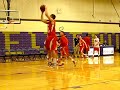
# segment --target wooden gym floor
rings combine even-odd
[[[120,88],[120,54],[116,52],[114,56],[107,56],[99,57],[101,58],[95,57],[93,60],[92,58],[84,59],[76,58],[77,64],[77,65],[78,66],[74,67],[72,62],[69,60],[65,62],[65,66],[55,68],[51,68],[47,66],[47,61],[45,60],[34,61],[24,62],[20,62],[4,63],[0,63],[0,90],[119,90]]]

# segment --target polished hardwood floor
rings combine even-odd
[[[66,61],[64,66],[60,66],[55,68],[51,68],[47,66],[47,61],[45,60],[34,61],[24,62],[20,62],[4,63],[0,63],[0,90],[119,90],[120,88],[120,53],[115,53],[115,55],[113,56],[104,56],[92,58],[86,58],[88,59],[80,58],[75,58],[76,62],[77,60],[77,65],[78,66],[74,67],[73,63],[69,60]]]

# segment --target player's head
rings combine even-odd
[[[56,15],[52,14],[49,16],[53,19],[57,18],[56,17]]]
[[[88,36],[88,33],[85,35]]]
[[[64,31],[60,31],[60,36],[66,35],[64,33]]]
[[[79,36],[80,35],[76,34],[76,38],[79,38]]]
[[[95,38],[97,38],[97,35],[95,35]]]
[[[82,39],[82,36],[79,36],[79,39]]]

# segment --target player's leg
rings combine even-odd
[[[95,50],[95,46],[93,49],[93,56],[94,58]]]
[[[84,57],[88,57],[88,52],[90,47],[89,46],[88,44],[86,49],[85,47],[85,52],[86,56]]]
[[[81,57],[83,58],[84,54],[83,52],[84,48],[82,45],[80,48]]]
[[[57,37],[52,37],[51,41],[50,42],[50,50],[51,56],[53,59],[53,63],[55,67],[57,64],[57,56],[56,52],[57,42]]]
[[[51,51],[51,55],[53,58],[53,63],[55,67],[57,64],[57,55],[55,50],[53,50]]]
[[[64,64],[64,62],[66,58],[63,48],[64,47],[61,47],[60,52],[60,57],[58,61],[58,65],[61,66],[65,65]]]
[[[75,46],[74,51],[74,55],[75,59],[77,57],[76,53],[77,55],[77,46]]]
[[[45,45],[46,50],[47,50],[48,62],[48,66],[51,66],[52,64],[52,57],[50,49],[50,45],[51,37],[47,37],[44,43]]]
[[[100,48],[98,46],[98,58],[100,55]]]
[[[100,48],[98,47],[94,47],[93,56],[94,58],[95,51],[98,52],[98,57],[100,54]]]
[[[68,57],[70,58],[74,65],[75,66],[76,66],[76,62],[75,59],[74,59],[69,55]]]
[[[78,44],[76,48],[77,49],[77,53],[76,51],[77,57],[79,57],[79,52],[80,50]]]
[[[76,64],[75,60],[71,57],[69,53],[69,49],[67,45],[64,49],[64,52],[67,59],[67,57],[70,58],[74,65],[75,67],[76,65]]]
[[[90,46],[88,44],[87,55],[88,56],[89,56],[88,53],[90,49]]]
[[[52,66],[52,57],[50,49],[48,52],[48,66]]]
[[[76,45],[74,49],[74,56],[77,57],[78,55],[78,46]]]
[[[99,48],[95,47],[94,46],[93,54],[93,58],[96,51],[97,52],[98,52],[99,55]]]

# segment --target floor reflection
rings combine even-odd
[[[114,64],[114,56],[104,56],[103,59],[103,64]]]
[[[4,63],[0,63],[0,80],[1,84],[0,86],[0,90],[76,90],[89,90],[87,89],[94,90],[99,90],[100,86],[103,90],[107,87],[105,86],[108,85],[108,89],[111,90],[119,90],[120,85],[116,83],[120,83],[120,54],[118,53],[113,56],[103,56],[91,58],[78,58],[74,59],[77,61],[77,65],[78,66],[74,67],[73,63],[69,60],[65,62],[65,65],[61,67],[53,68],[47,67],[46,62],[45,60],[34,61],[30,62],[22,62]],[[107,84],[105,83],[106,81],[107,83]]]

